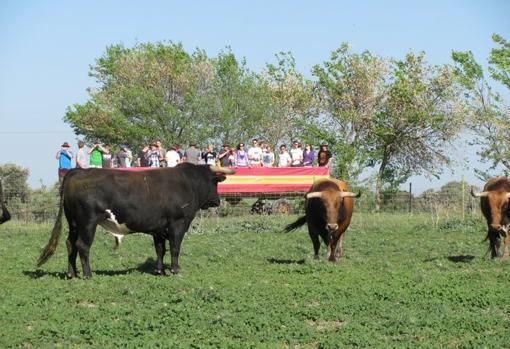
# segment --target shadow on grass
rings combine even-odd
[[[468,263],[472,261],[475,257],[476,256],[470,255],[459,255],[455,256],[448,256],[447,259],[452,262],[457,263]]]
[[[92,275],[111,276],[126,275],[134,272],[138,272],[148,274],[154,274],[154,269],[157,262],[152,258],[147,258],[147,260],[136,267],[122,270],[92,270]],[[38,279],[45,276],[48,276],[61,279],[66,279],[67,277],[66,272],[55,272],[47,271],[40,269],[33,271],[23,271],[24,275],[29,277],[32,279]],[[171,267],[165,263],[164,267],[167,271]],[[77,270],[81,271],[80,265]],[[80,276],[78,274],[78,279]]]
[[[305,259],[296,260],[290,259],[281,259],[271,258],[267,258],[267,261],[272,264],[303,264],[305,263]]]

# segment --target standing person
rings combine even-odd
[[[165,157],[166,153],[166,149],[162,147],[162,144],[160,140],[156,140],[156,145],[160,155],[159,162],[160,163],[159,167],[166,167],[166,161]]]
[[[284,144],[283,144],[280,146],[280,150],[278,162],[278,167],[289,167],[291,164],[292,160],[290,155],[287,151],[286,145]]]
[[[178,165],[180,163],[181,159],[178,152],[177,151],[177,145],[175,144],[167,151],[166,156],[166,161],[167,167],[174,167]]]
[[[273,167],[274,162],[275,160],[275,156],[271,149],[271,147],[268,143],[263,149],[262,159],[262,163],[264,167]]]
[[[180,162],[182,162],[184,157],[184,153],[180,145],[181,144],[175,144],[175,147],[177,152],[179,156]]]
[[[138,153],[138,167],[149,167],[148,154],[148,153],[150,149],[148,144],[144,144],[142,148]]]
[[[89,167],[92,168],[102,168],[102,159],[103,149],[100,144],[99,140],[96,140],[91,148],[88,152],[89,156],[90,156],[89,161]]]
[[[250,167],[248,159],[248,155],[246,151],[245,152],[245,147],[244,143],[239,143],[236,149],[235,159],[235,163],[236,167]]]
[[[125,145],[120,145],[121,149],[119,151],[116,155],[116,162],[118,167],[121,168],[127,168],[128,166],[128,159],[129,155],[126,148],[128,147]]]
[[[109,144],[105,144],[103,145],[102,162],[102,167],[105,168],[113,168],[113,157],[110,151],[110,149]]]
[[[87,152],[85,147],[85,143],[81,140],[79,141],[78,142],[78,150],[76,158],[76,168],[80,168],[83,169],[88,168],[88,163]]]
[[[262,150],[259,146],[258,139],[253,139],[252,142],[252,146],[249,150],[248,153],[248,158],[251,166],[254,167],[258,167],[262,166]]]
[[[125,159],[126,167],[129,168],[133,167],[132,163],[133,161],[133,156],[132,152],[128,143],[127,143],[123,144],[123,145],[127,155],[127,158]]]
[[[223,147],[223,149],[219,152],[218,157],[219,162],[221,167],[226,167],[233,166],[233,164],[230,157],[232,152],[230,147],[228,144],[224,144]]]
[[[292,160],[291,166],[294,167],[298,167],[303,166],[303,152],[301,146],[297,140],[294,140],[292,150],[291,148],[290,153]]]
[[[56,154],[56,158],[58,161],[59,165],[58,169],[59,183],[61,184],[65,175],[72,167],[72,160],[73,156],[71,152],[69,150],[70,146],[69,146],[68,142],[64,142],[61,146],[61,148]]]
[[[205,164],[208,165],[216,165],[216,152],[214,152],[213,147],[213,145],[209,144],[202,155],[202,158]]]
[[[196,143],[194,142],[190,142],[189,147],[185,152],[184,155],[184,161],[197,165],[199,161],[200,158],[201,160],[201,154],[200,150],[196,147]]]
[[[322,143],[320,151],[318,153],[318,166],[321,167],[325,167],[329,168],[331,165],[333,158],[332,152],[328,150],[328,146],[326,143]]]
[[[309,144],[305,144],[305,149],[303,153],[303,165],[307,167],[312,167],[315,160],[315,153],[313,150],[312,146]]]
[[[150,146],[150,150],[148,152],[148,159],[149,167],[160,167],[160,154],[159,149],[156,143],[152,143]]]

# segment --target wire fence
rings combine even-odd
[[[391,193],[383,193],[379,212],[389,213],[428,214],[434,219],[480,214],[479,201],[472,197],[466,190],[451,193],[437,192],[429,192],[416,196],[405,192]],[[304,213],[304,193],[292,193],[280,194],[259,194],[252,196],[229,195],[221,197],[221,203],[219,207],[199,212],[200,216],[205,217],[210,216],[221,217],[255,215],[277,215],[300,214]],[[24,222],[53,222],[58,212],[58,190],[56,186],[51,188],[44,188],[33,190],[28,190],[21,188],[4,188],[4,200],[13,220]],[[370,192],[362,192],[361,197],[354,199],[355,207],[355,212],[376,212],[376,207],[374,194]]]

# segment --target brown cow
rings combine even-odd
[[[494,258],[500,255],[501,238],[504,238],[504,249],[503,258],[509,258],[508,246],[510,242],[510,236],[509,232],[510,224],[510,179],[503,177],[498,177],[490,180],[484,185],[484,192],[476,193],[471,188],[471,194],[476,197],[480,197],[481,209],[487,221],[488,227],[487,239],[489,240],[491,255]]]
[[[350,223],[353,210],[353,198],[359,197],[360,193],[356,194],[349,191],[346,183],[342,181],[334,179],[321,179],[314,183],[306,195],[305,210],[305,215],[294,222],[286,226],[284,231],[289,232],[307,223],[309,234],[313,244],[315,259],[319,258],[320,241],[319,235],[328,247],[327,254],[327,260],[334,262],[343,255],[342,243],[344,234]]]

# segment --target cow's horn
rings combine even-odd
[[[231,174],[235,174],[235,171],[231,169],[222,167],[218,167],[218,166],[211,165],[210,168],[213,173],[218,173]]]
[[[321,198],[322,196],[322,192],[318,191],[319,192],[313,192],[306,194],[306,198],[308,199],[315,198]]]
[[[474,192],[474,188],[472,187],[471,186],[471,190],[470,192],[473,197],[484,197],[488,196],[489,192],[487,191],[485,191],[477,193]]]
[[[506,194],[506,198],[509,199],[510,199],[510,192],[507,192]]]
[[[343,191],[339,192],[339,197],[346,197],[359,198],[361,196],[361,192],[358,192],[357,194],[353,192],[352,192]]]

